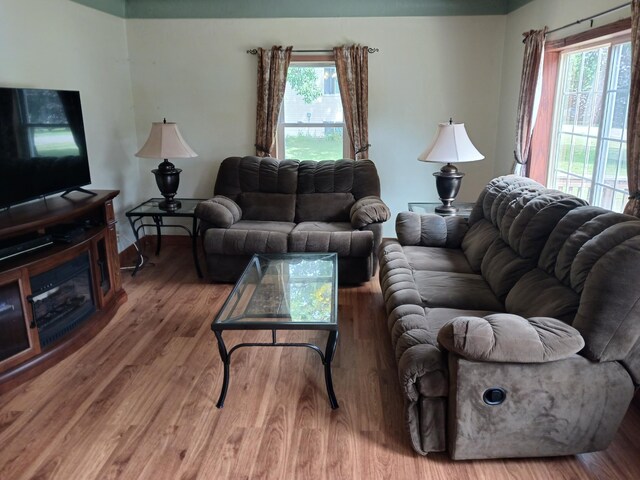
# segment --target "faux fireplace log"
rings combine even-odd
[[[98,191],[96,196],[90,197],[73,194],[14,207],[0,213],[0,241],[4,245],[39,236],[50,236],[60,239],[50,246],[5,259],[0,261],[0,393],[9,390],[53,365],[86,343],[106,325],[126,298],[121,282],[113,201],[119,191]]]

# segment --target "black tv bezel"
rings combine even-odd
[[[71,191],[92,184],[91,171],[89,159],[88,148],[86,140],[86,133],[84,117],[84,111],[82,107],[82,98],[79,90],[57,89],[46,88],[18,87],[6,87],[0,85],[0,90],[41,91],[71,92],[78,94],[78,100],[82,116],[83,132],[87,152],[86,157],[86,162],[89,178],[89,182],[71,185],[36,195],[13,202],[4,203],[0,202],[0,209],[3,210],[40,199],[44,199],[49,196],[55,195],[61,193]]]

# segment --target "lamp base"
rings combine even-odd
[[[179,177],[182,170],[177,168],[166,159],[158,167],[158,168],[151,171],[155,176],[156,182],[161,194],[165,197],[165,201],[160,203],[159,208],[169,211],[173,211],[181,207],[181,203],[174,199],[179,185]]]
[[[433,174],[436,178],[436,187],[441,201],[444,204],[435,208],[435,212],[447,215],[452,215],[456,213],[458,209],[452,205],[459,191],[461,184],[461,180],[465,174],[458,171],[458,169],[453,165],[448,163],[438,172],[434,172]]]
[[[445,203],[445,201],[441,199],[443,202],[443,206],[441,206],[435,207],[434,211],[441,214],[448,215],[453,215],[458,212],[458,208],[451,204],[451,202],[447,203]]]
[[[181,206],[181,202],[178,200],[172,199],[167,199],[159,203],[158,208],[163,209],[161,210],[174,211],[180,209],[182,205]]]

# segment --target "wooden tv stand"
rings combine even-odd
[[[43,235],[51,228],[62,225],[71,224],[83,227],[64,243],[61,242],[0,261],[0,393],[7,391],[47,369],[79,348],[96,335],[109,321],[127,298],[121,281],[113,200],[120,191],[97,190],[95,197],[75,192],[63,197],[48,198],[0,211],[0,242],[16,241],[26,235]],[[29,301],[32,290],[30,279],[81,256],[89,258],[89,278],[95,310],[88,318],[58,339],[43,347],[39,337],[39,329],[33,320],[33,309]]]

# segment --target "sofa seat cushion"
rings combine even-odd
[[[287,235],[292,232],[296,225],[293,223],[288,222],[268,221],[246,220],[242,220],[232,225],[229,229],[240,230],[253,230],[267,232],[272,232],[281,233]]]
[[[310,221],[298,223],[292,231],[296,233],[301,232],[350,232],[354,230],[350,222],[332,222]]]
[[[207,254],[236,255],[252,255],[256,253],[287,253],[289,233],[293,230],[294,224],[286,222],[269,222],[241,220],[229,228],[209,228],[204,234],[204,249]]]
[[[374,241],[374,236],[373,232],[368,230],[362,231],[349,229],[348,231],[342,230],[341,223],[303,222],[294,229],[289,236],[289,251],[294,252],[333,252],[337,253],[339,257],[368,257],[372,254]],[[323,225],[327,229],[320,230]]]
[[[504,311],[504,307],[481,275],[464,273],[428,271],[413,271],[414,280],[424,306],[433,308],[434,307],[457,308],[470,310]]]
[[[423,270],[449,272],[464,273],[474,273],[462,250],[436,247],[410,246],[404,246],[403,250],[410,267],[415,270]]]

